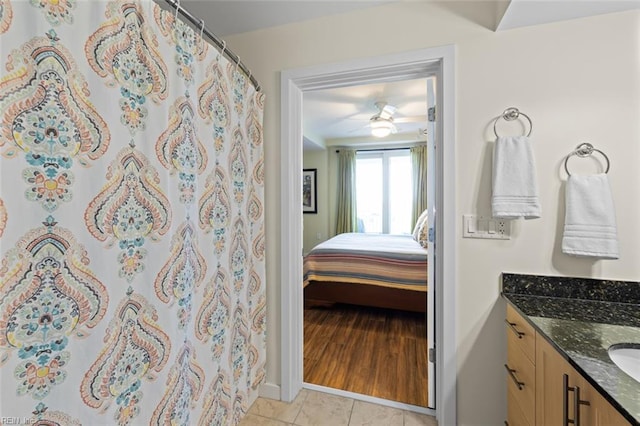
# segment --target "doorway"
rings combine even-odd
[[[304,387],[321,386],[333,391],[341,390],[382,399],[382,403],[414,411],[435,406],[433,381],[432,364],[428,362],[427,324],[433,325],[432,309],[427,309],[427,285],[427,253],[425,240],[418,243],[417,226],[412,221],[412,210],[416,218],[426,209],[426,195],[434,193],[433,180],[415,179],[412,162],[412,148],[416,157],[433,147],[435,122],[429,120],[428,109],[435,106],[434,91],[435,79],[435,75],[426,78],[364,84],[303,92],[303,163],[305,174],[311,171],[315,177],[313,210],[303,209],[303,250],[305,267],[314,269],[314,283],[305,282],[303,366]],[[335,232],[338,213],[337,188],[345,187],[338,182],[340,152],[345,149],[355,150],[355,209],[357,229],[337,237]],[[381,294],[386,290],[402,292],[412,301],[390,310],[388,305],[395,293]],[[378,134],[376,124],[388,124],[388,134]],[[342,251],[329,258],[329,252],[345,246],[351,249],[347,252]],[[420,273],[407,280],[408,267],[418,269]],[[380,292],[375,298],[368,294],[373,290]],[[373,248],[370,238],[377,238]]]
[[[436,247],[434,267],[437,272],[435,282],[435,339],[437,345],[432,356],[436,361],[435,373],[436,391],[436,416],[441,424],[455,424],[456,363],[455,350],[455,259],[454,124],[454,46],[437,48],[297,70],[284,71],[281,75],[281,152],[284,166],[281,172],[281,317],[281,400],[292,401],[302,387],[302,344],[303,340],[302,321],[302,217],[301,213],[302,197],[302,100],[304,91],[382,81],[396,81],[426,77],[436,72],[438,76],[438,104],[442,106],[437,118],[438,129],[435,164],[437,209],[434,213],[432,233]]]

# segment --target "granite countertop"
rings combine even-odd
[[[608,348],[615,343],[640,343],[640,282],[631,282],[510,274],[504,273],[502,277],[502,296],[513,306],[541,333],[552,343],[567,360],[577,370],[634,425],[640,425],[640,383],[629,376],[616,366],[608,356]]]

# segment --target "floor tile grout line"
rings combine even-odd
[[[310,392],[306,389],[302,389],[300,393],[304,393],[304,395],[300,404],[300,406],[297,411],[296,415],[293,422],[294,425],[297,425],[296,421],[298,420],[298,417],[301,413],[304,406],[307,401],[308,397],[310,396]]]
[[[304,405],[309,394],[303,389],[299,392],[304,395],[303,396],[298,409],[295,416],[294,417],[292,424],[296,425],[296,421]]]
[[[355,400],[353,399],[351,399],[352,403],[351,404],[351,409],[349,413],[349,418],[347,424],[347,426],[350,426],[354,408],[355,406]]]

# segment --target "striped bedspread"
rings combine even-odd
[[[427,250],[423,248],[409,235],[370,234],[356,233],[345,233],[336,236],[314,247],[304,260],[304,287],[311,281],[331,281],[335,282],[367,284],[423,291],[427,291]]]

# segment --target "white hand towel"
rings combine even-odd
[[[586,176],[570,175],[566,184],[566,205],[564,233],[562,243],[562,249],[563,253],[580,256],[588,256],[609,259],[615,259],[619,258],[615,212],[611,190],[606,173]]]
[[[530,139],[526,136],[516,136],[514,137],[500,137],[496,140],[494,148],[493,165],[492,205],[493,218],[539,218],[541,214],[541,208],[539,200],[534,157]]]

